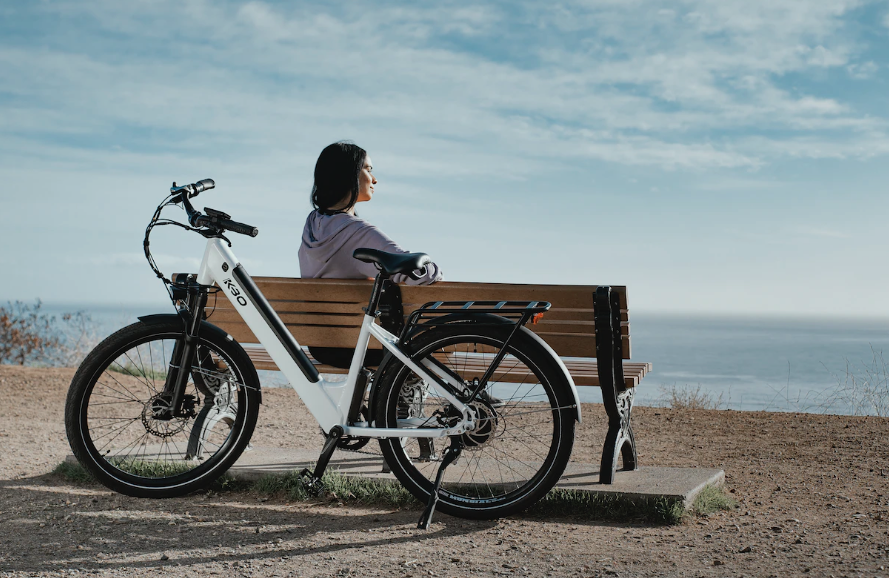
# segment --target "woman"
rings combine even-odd
[[[356,215],[355,204],[372,200],[376,179],[372,173],[372,163],[365,150],[352,143],[340,142],[326,146],[316,162],[311,200],[315,209],[309,214],[304,227],[301,244],[298,253],[302,278],[374,278],[378,272],[375,265],[352,258],[353,250],[360,248],[371,248],[393,253],[407,252],[377,228]],[[349,368],[354,349],[310,347],[313,356],[320,362],[338,367]],[[417,285],[429,284],[442,280],[442,272],[436,264],[430,262],[418,280],[402,274],[392,276],[393,282]],[[381,350],[368,350],[364,365],[378,366],[382,358]]]
[[[354,259],[351,254],[357,248],[371,248],[393,253],[407,252],[377,228],[356,215],[355,204],[372,200],[377,179],[373,176],[371,160],[365,150],[352,143],[340,142],[329,145],[324,149],[316,162],[311,200],[315,209],[309,214],[304,227],[299,254],[300,269],[302,278],[374,278],[377,273],[375,265]],[[426,267],[425,273],[417,279],[401,274],[392,277],[394,282],[416,285],[430,284],[442,280],[442,274],[438,266],[431,262]]]

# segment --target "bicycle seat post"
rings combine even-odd
[[[376,317],[379,313],[379,306],[383,288],[385,281],[389,279],[389,275],[381,270],[378,273],[375,279],[370,299],[367,308],[363,311],[368,315]]]

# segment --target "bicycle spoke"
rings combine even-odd
[[[107,371],[102,374],[107,375],[125,391],[131,398],[135,400],[139,400],[139,398],[114,376],[110,371]],[[126,395],[122,392],[116,390],[109,385],[105,384],[100,384],[122,395]],[[125,374],[122,370],[120,374]],[[117,367],[121,367],[119,363]]]
[[[555,483],[570,454],[571,443],[562,443],[560,436],[570,434],[563,427],[564,420],[571,419],[564,411],[575,407],[556,400],[566,400],[564,387],[557,393],[552,384],[557,380],[562,388],[561,374],[544,357],[547,353],[526,340],[511,341],[505,355],[495,367],[491,365],[503,349],[503,342],[497,336],[509,336],[510,328],[481,328],[463,336],[458,328],[443,331],[443,337],[437,339],[434,332],[418,344],[414,359],[419,362],[426,358],[444,368],[462,382],[467,391],[474,391],[479,379],[489,371],[492,376],[469,405],[475,418],[475,427],[461,436],[463,447],[459,458],[447,467],[443,483],[451,510],[509,508],[534,492],[539,496]],[[388,395],[395,397],[395,402],[390,401],[387,411],[424,419],[424,425],[456,425],[461,417],[447,400],[433,392],[417,389],[422,382],[408,368],[392,374]],[[445,451],[441,447],[432,457],[418,440],[412,438],[398,441],[383,441],[383,448],[392,448],[396,461],[405,456],[402,472],[428,491],[438,472]],[[535,360],[527,354],[531,349],[538,356]],[[440,424],[433,423],[431,416],[439,416]]]

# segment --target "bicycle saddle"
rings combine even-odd
[[[409,274],[417,270],[424,268],[426,264],[431,262],[431,258],[426,253],[390,253],[374,249],[366,248],[358,248],[353,253],[353,257],[364,262],[377,264],[382,271],[389,275],[400,274]]]

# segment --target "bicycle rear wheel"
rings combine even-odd
[[[186,385],[181,415],[171,418],[164,410],[170,406],[171,396],[164,393],[164,386],[183,336],[182,322],[173,318],[159,323],[136,323],[120,330],[105,340],[86,358],[73,379],[66,403],[66,426],[69,442],[76,457],[97,479],[111,489],[132,496],[158,498],[180,496],[208,485],[226,470],[240,455],[251,437],[258,416],[259,382],[255,369],[243,349],[217,328],[206,323],[202,326],[195,356]]]
[[[529,507],[555,485],[569,460],[573,445],[576,403],[565,375],[548,351],[522,327],[507,347],[507,354],[496,368],[491,381],[472,405],[479,416],[478,427],[462,436],[464,448],[459,458],[445,470],[438,510],[464,518],[491,519],[509,515]],[[460,324],[438,328],[418,337],[411,347],[411,359],[419,363],[430,358],[441,364],[461,380],[469,391],[477,383],[507,339],[513,326]],[[449,403],[404,364],[397,363],[386,368],[380,377],[374,397],[375,419],[385,427],[447,427],[460,419]],[[380,440],[381,449],[391,470],[408,490],[425,503],[434,489],[434,481],[449,440],[425,438],[389,438]]]

